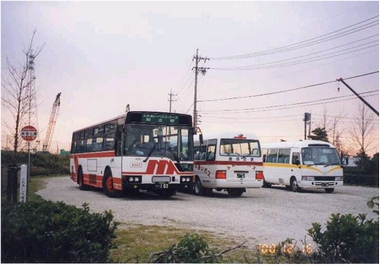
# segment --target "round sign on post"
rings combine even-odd
[[[21,137],[26,141],[32,141],[36,139],[37,135],[37,129],[33,126],[27,125],[29,126],[24,126],[21,130]]]

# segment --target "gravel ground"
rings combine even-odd
[[[142,192],[137,196],[128,196],[121,198],[109,198],[99,190],[85,191],[79,190],[78,185],[71,180],[69,176],[45,178],[47,184],[46,188],[37,192],[42,198],[53,201],[62,201],[68,204],[80,207],[85,202],[89,203],[90,210],[96,212],[102,212],[106,210],[112,210],[115,221],[136,224],[183,227],[190,228],[201,231],[206,230],[224,236],[230,237],[240,243],[247,240],[247,247],[259,244],[276,244],[288,238],[293,238],[299,243],[306,238],[308,244],[313,244],[311,238],[307,236],[307,231],[313,222],[318,222],[324,226],[332,213],[351,214],[367,213],[367,218],[372,219],[379,218],[366,205],[367,200],[379,194],[379,188],[373,188],[350,186],[345,186],[335,189],[334,193],[329,194],[322,191],[304,191],[297,193],[291,192],[280,186],[270,188],[250,189],[239,198],[229,198],[226,192],[214,192],[213,197],[199,197],[191,194],[179,193],[168,199],[162,198],[153,193]]]

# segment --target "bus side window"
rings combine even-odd
[[[215,160],[215,153],[216,147],[215,145],[211,145],[207,147],[207,155],[206,160]]]
[[[300,160],[299,159],[300,155],[299,152],[294,152],[292,155],[292,164],[298,165],[300,164]]]

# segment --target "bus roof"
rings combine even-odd
[[[315,140],[299,140],[301,141],[283,142],[277,142],[265,143],[261,143],[261,148],[286,148],[299,147],[297,148],[307,147],[310,145],[327,145],[330,147],[334,147],[331,143],[323,141]]]
[[[216,139],[229,138],[235,138],[242,137],[242,139],[249,139],[254,140],[258,140],[260,139],[256,135],[252,133],[234,132],[217,132],[219,133],[204,134],[203,132],[203,139],[206,140]],[[198,140],[198,135],[194,135],[194,140]]]
[[[113,121],[117,121],[121,118],[123,123],[125,118],[126,114],[128,115],[137,113],[154,114],[160,114],[169,115],[176,116],[174,115],[186,116],[190,117],[190,121],[191,119],[191,115],[187,114],[177,113],[172,113],[160,111],[129,111],[129,112],[125,114],[122,114],[113,118],[96,123],[89,126],[84,127],[73,132],[74,133],[88,129],[108,123]]]

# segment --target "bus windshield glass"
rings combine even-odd
[[[225,156],[245,156],[260,157],[261,155],[260,147],[259,142],[258,140],[244,139],[221,139],[220,142],[220,155]]]
[[[304,165],[341,165],[341,163],[337,152],[335,148],[330,147],[326,146],[310,146],[301,149],[301,153],[303,164]]]
[[[191,130],[188,126],[173,126],[149,124],[127,124],[123,139],[124,143],[123,155],[127,156],[158,157],[167,157],[175,161],[193,161],[193,137]]]

